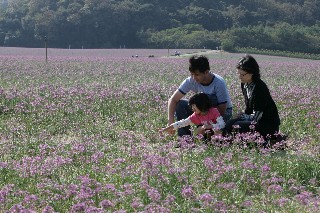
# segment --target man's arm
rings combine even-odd
[[[174,115],[176,109],[176,106],[179,101],[184,95],[183,93],[182,93],[178,90],[176,90],[173,94],[168,101],[168,125],[170,125],[175,122]]]
[[[227,107],[227,103],[223,103],[225,104],[219,104],[217,107],[218,110],[221,116],[223,116],[226,111]]]
[[[230,99],[230,98],[227,86],[223,78],[219,78],[217,82],[216,88],[217,102],[217,108],[221,116],[225,116],[224,115],[228,106],[228,102]]]

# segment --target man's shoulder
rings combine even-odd
[[[193,78],[189,77],[188,77],[181,83],[182,85],[187,84],[196,84],[196,82]]]
[[[194,81],[194,79],[190,76],[186,78],[185,81],[192,82],[190,81]]]
[[[217,74],[213,74],[215,75],[215,80],[219,81],[220,82],[225,82],[224,78],[221,76]]]
[[[226,84],[224,79],[220,76],[215,74],[215,77],[212,83],[212,86],[219,87],[226,87]]]

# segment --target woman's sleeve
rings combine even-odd
[[[260,85],[260,86],[255,89],[257,89],[256,91],[253,109],[255,111],[259,111],[263,112],[268,107],[268,103],[271,98],[270,92],[266,86]]]
[[[192,123],[189,117],[185,119],[183,119],[174,123],[173,124],[174,129],[177,130],[179,128],[180,128],[191,125]]]
[[[245,104],[245,106],[244,113],[247,114],[251,114],[252,112],[252,110],[250,110],[249,101],[245,90],[244,85],[245,84],[241,83],[241,92],[242,92]]]
[[[270,103],[270,102],[272,98],[268,88],[265,84],[261,84],[257,89],[255,97],[253,111],[254,109],[254,121],[259,122],[263,115],[263,112],[267,110],[269,106],[268,103]]]

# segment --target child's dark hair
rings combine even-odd
[[[210,101],[210,100],[207,94],[203,93],[198,93],[190,97],[189,102],[189,106],[192,106],[194,103],[198,109],[202,112],[207,112],[211,106]]]

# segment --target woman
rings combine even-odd
[[[251,55],[247,55],[244,57],[242,57],[236,66],[239,77],[241,81],[241,87],[244,98],[246,109],[235,118],[228,121],[224,130],[224,135],[229,134],[233,131],[233,127],[237,127],[239,132],[251,132],[254,124],[254,130],[258,132],[266,139],[268,135],[272,136],[279,131],[280,120],[277,108],[275,103],[270,94],[269,90],[267,86],[260,78],[260,71],[259,66],[255,59]]]

